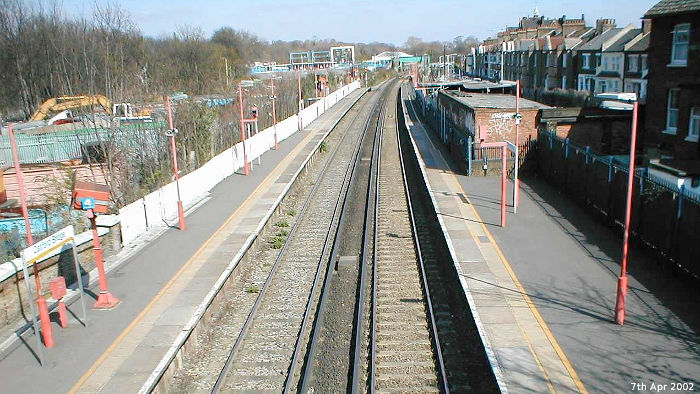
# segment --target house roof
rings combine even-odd
[[[457,101],[473,109],[480,108],[507,109],[515,109],[515,96],[505,94],[486,94],[468,93],[457,91],[441,91],[441,93],[448,95]],[[535,101],[520,98],[520,109],[535,109],[550,108],[550,107]]]
[[[641,33],[641,29],[631,29],[620,37],[613,43],[604,50],[611,52],[619,52],[624,50],[624,46],[633,39]]]
[[[662,0],[655,5],[645,13],[644,17],[648,17],[661,16],[700,11],[700,0]]]
[[[628,48],[627,47],[627,51],[638,52],[648,51],[650,40],[650,35],[651,34],[647,33],[638,41]]]
[[[594,50],[601,50],[604,43],[622,30],[621,28],[612,28],[595,37],[585,44],[577,49],[581,51]]]

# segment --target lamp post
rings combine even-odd
[[[166,132],[166,136],[170,137],[170,145],[172,158],[174,177],[176,185],[177,197],[177,203],[179,226],[180,231],[186,228],[184,217],[184,210],[181,198],[179,183],[179,173],[175,140],[175,135],[177,134],[178,130],[174,128],[170,96],[166,96],[166,103],[168,122],[168,131]]]
[[[635,101],[633,108],[632,130],[631,135],[629,167],[625,214],[625,222],[623,240],[621,268],[621,272],[618,278],[616,303],[615,310],[615,320],[617,324],[623,325],[625,320],[625,304],[628,287],[627,264],[628,263],[630,223],[634,182],[634,177],[636,150],[636,144],[638,108],[638,102]]]
[[[516,149],[519,153],[519,127],[521,119],[521,116],[519,112],[520,108],[520,80],[516,80],[516,99],[515,103],[516,107],[515,132],[515,143]],[[515,188],[514,195],[514,212],[516,212],[519,203],[520,181],[516,176],[514,187]],[[516,160],[515,169],[517,174],[519,164]],[[520,157],[517,154],[516,157]]]
[[[276,150],[279,148],[278,143],[277,130],[277,126],[275,101],[276,99],[274,89],[274,76],[270,81],[271,94],[270,98],[272,105],[272,113],[274,133],[274,149]]]
[[[8,128],[16,177],[19,191],[21,210],[25,223],[27,244],[30,246],[34,244],[28,213],[24,181],[20,166],[19,157],[13,126],[11,123]],[[40,319],[41,333],[45,346],[49,348],[54,346],[49,314],[46,299],[41,294],[41,282],[37,263],[35,259],[33,266],[33,272],[35,277],[36,287],[36,301]]]
[[[249,164],[247,159],[246,142],[245,124],[243,110],[243,104],[242,87],[239,83],[238,87],[239,105],[240,127],[241,140],[243,149],[244,173],[246,176],[250,174],[250,169]]]

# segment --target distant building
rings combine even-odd
[[[643,101],[646,91],[646,72],[641,68],[649,45],[648,26],[638,29],[633,26],[617,28],[614,19],[597,19],[595,27],[587,27],[584,17],[572,19],[565,16],[555,19],[544,18],[537,9],[534,15],[521,18],[517,26],[508,27],[472,50],[467,62],[470,66],[469,75],[494,81],[505,80],[520,80],[524,96],[535,97],[537,92],[555,89],[585,90],[594,94],[606,92],[635,92]]]

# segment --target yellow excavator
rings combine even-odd
[[[52,113],[54,113],[76,108],[89,107],[97,108],[100,107],[109,115],[111,115],[113,110],[111,101],[106,97],[102,95],[86,95],[84,96],[63,96],[49,99],[44,102],[31,117],[30,121],[44,120]]]
[[[148,120],[151,116],[151,110],[147,108],[139,110],[135,109],[131,103],[121,103],[113,104],[106,96],[99,95],[67,96],[63,96],[54,98],[50,98],[43,103],[31,117],[29,121],[39,121],[47,119],[49,115],[77,108],[88,108],[94,110],[102,110],[108,115],[123,120]]]

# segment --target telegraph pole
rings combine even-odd
[[[272,106],[272,113],[274,133],[274,148],[276,151],[279,147],[278,143],[277,130],[276,124],[277,124],[276,116],[276,112],[275,101],[276,100],[274,88],[274,76],[270,81],[271,93],[270,100],[271,98]]]
[[[166,101],[168,125],[168,130],[165,134],[170,137],[170,143],[173,167],[174,177],[176,185],[177,195],[177,204],[179,224],[179,229],[184,231],[185,227],[184,210],[181,198],[179,183],[179,172],[177,160],[177,156],[175,138],[178,130],[174,128],[170,96],[166,96]]]

